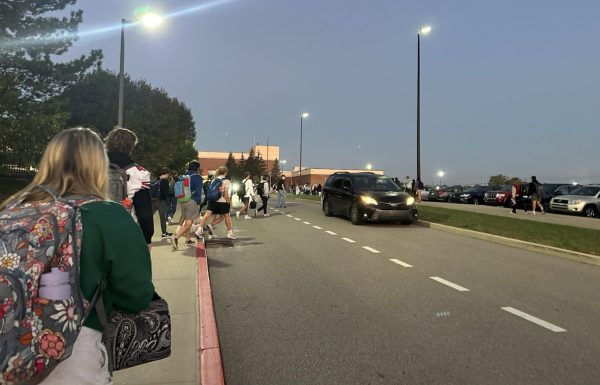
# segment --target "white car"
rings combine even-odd
[[[550,202],[550,207],[553,212],[561,212],[578,214],[590,217],[598,217],[600,210],[600,185],[584,185],[567,195],[560,195],[552,198]]]

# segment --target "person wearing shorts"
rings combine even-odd
[[[209,218],[214,215],[219,215],[219,218],[215,219],[209,227],[209,230],[212,236],[212,226],[224,220],[228,231],[227,234],[227,238],[231,239],[235,239],[232,228],[232,223],[230,213],[231,206],[230,205],[231,200],[229,193],[231,186],[231,182],[226,178],[228,171],[227,167],[221,165],[216,173],[216,178],[222,179],[221,190],[222,193],[220,198],[216,201],[208,200],[207,210],[205,214],[199,222],[199,228],[195,234],[199,237],[204,237],[204,226]]]

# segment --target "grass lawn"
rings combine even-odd
[[[595,255],[600,255],[600,231],[596,230],[570,226],[538,222],[494,215],[474,213],[457,210],[426,206],[419,206],[419,216],[420,220],[497,235],[509,238],[517,239]]]
[[[452,209],[420,205],[419,210],[419,220],[435,223],[511,238],[595,255],[600,255],[600,231],[596,230],[564,225],[552,224],[501,216],[475,213]],[[289,199],[299,199],[315,201],[321,201],[319,196],[296,195],[288,194]]]

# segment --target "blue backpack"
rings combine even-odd
[[[207,193],[207,200],[214,202],[215,202],[221,198],[223,194],[222,191],[222,185],[223,179],[219,178],[215,178],[211,183],[208,188]]]

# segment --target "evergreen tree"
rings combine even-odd
[[[241,174],[239,168],[239,167],[234,158],[232,152],[230,152],[227,161],[225,165],[226,166],[228,170],[228,174],[231,179],[235,179],[238,180]]]
[[[278,180],[280,178],[281,174],[280,166],[279,161],[278,159],[275,159],[272,166],[271,175],[271,180],[274,181]]]
[[[53,97],[61,93],[66,87],[79,81],[90,68],[100,65],[102,54],[100,50],[94,50],[78,59],[62,63],[53,63],[52,56],[64,54],[77,38],[77,28],[82,19],[82,10],[72,11],[69,16],[59,17],[53,15],[76,2],[76,0],[47,0],[43,1],[12,1],[0,3],[0,19],[2,26],[0,30],[0,144],[0,163],[7,163],[7,157],[11,157],[10,161],[25,166],[36,164],[50,138],[64,128],[67,115],[61,112],[60,104],[50,101]]]

